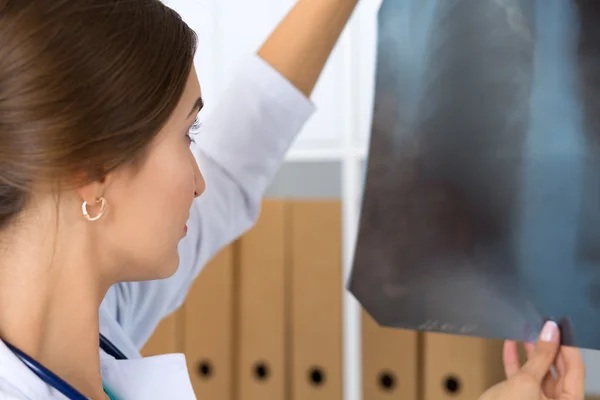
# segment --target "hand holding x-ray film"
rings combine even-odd
[[[564,344],[600,350],[600,3],[596,0],[384,0],[379,15],[375,102],[367,174],[353,269],[349,289],[376,321],[386,326],[500,339],[534,340],[546,319],[559,321]]]

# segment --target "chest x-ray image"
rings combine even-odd
[[[368,313],[383,326],[501,339],[534,340],[546,319],[554,319],[561,327],[563,344],[600,350],[600,59],[600,3],[596,0],[384,0],[379,12],[378,45],[372,129],[363,200],[353,268],[348,287]]]

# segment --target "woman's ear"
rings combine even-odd
[[[115,182],[123,179],[123,174],[129,174],[129,169],[116,169],[106,174],[99,172],[92,175],[88,174],[83,174],[77,177],[79,184],[76,189],[76,193],[80,200],[83,208],[84,202],[89,214],[85,215],[85,209],[84,214],[88,219],[104,213],[105,209],[110,201],[110,188]]]
[[[89,181],[89,176],[79,177],[80,181],[78,182],[87,182],[77,186],[76,190],[75,190],[82,204],[84,215],[87,212],[89,218],[104,212],[103,207],[106,207],[106,199],[104,199],[108,178],[104,176],[97,180]]]

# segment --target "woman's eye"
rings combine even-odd
[[[197,133],[200,128],[202,127],[202,123],[200,122],[198,117],[196,117],[196,118],[190,129],[191,132]]]
[[[195,143],[195,142],[194,138],[195,134],[191,132],[190,131],[187,135],[186,133],[186,137],[187,139],[189,144],[194,143]]]
[[[197,117],[190,129],[187,133],[186,136],[189,141],[190,145],[193,141],[195,144],[194,136],[196,136],[199,132],[200,128],[202,127],[202,123],[200,122],[198,118]]]

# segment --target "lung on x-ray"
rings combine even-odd
[[[382,326],[501,339],[534,340],[545,320],[554,319],[561,327],[563,344],[600,350],[600,3],[596,0],[384,0],[378,15],[378,44],[372,131],[354,263],[348,287],[369,314]]]

